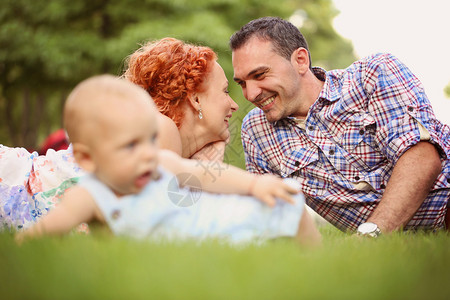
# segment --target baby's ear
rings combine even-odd
[[[78,165],[84,170],[91,173],[95,171],[96,165],[92,158],[91,154],[87,145],[80,143],[74,143],[73,146],[73,151],[74,157]]]

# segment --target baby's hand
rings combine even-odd
[[[253,180],[252,185],[250,188],[250,194],[268,205],[273,207],[276,203],[277,198],[285,201],[289,203],[294,204],[295,203],[292,195],[300,192],[300,187],[299,183],[292,179],[287,179],[283,180],[272,175],[266,174],[268,175],[257,175]]]

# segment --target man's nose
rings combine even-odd
[[[254,82],[250,81],[246,83],[245,91],[245,95],[244,95],[247,100],[253,103],[256,99],[261,93],[262,91],[261,89],[256,82]]]

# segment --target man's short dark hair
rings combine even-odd
[[[255,36],[263,40],[271,41],[274,47],[275,52],[289,61],[293,52],[297,49],[301,47],[305,48],[308,52],[310,63],[310,69],[311,67],[311,60],[308,47],[306,40],[298,28],[291,23],[278,17],[264,17],[250,21],[238,31],[233,34],[230,39],[230,47],[233,52],[246,44],[251,37]]]

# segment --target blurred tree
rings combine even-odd
[[[102,56],[103,41],[109,37],[108,18],[104,9],[107,1],[91,1],[87,0],[77,1],[56,0],[50,1],[2,0],[0,18],[0,64],[1,110],[2,128],[7,128],[2,132],[2,143],[25,147],[31,149],[36,148],[39,132],[42,138],[53,129],[61,126],[61,106],[67,92],[75,83],[89,75],[110,70],[110,59]]]
[[[450,99],[450,82],[444,89],[444,93],[448,99],[449,97]]]
[[[232,33],[252,19],[268,15],[290,18],[299,27],[308,39],[314,65],[330,68],[346,67],[354,58],[351,44],[337,35],[332,26],[332,19],[337,13],[330,0],[284,0],[274,1],[252,0],[48,0],[2,0],[0,4],[0,143],[12,146],[23,146],[29,149],[36,149],[44,137],[61,126],[61,114],[62,104],[67,94],[76,83],[90,76],[101,73],[122,74],[124,59],[146,41],[169,36],[212,47],[219,54],[219,62],[223,67],[230,81],[233,76],[228,40]],[[226,154],[227,162],[241,167],[245,166],[240,139],[240,124],[243,117],[252,107],[243,98],[238,86],[230,82],[230,93],[240,106],[239,112],[233,117],[231,129],[233,137]]]

